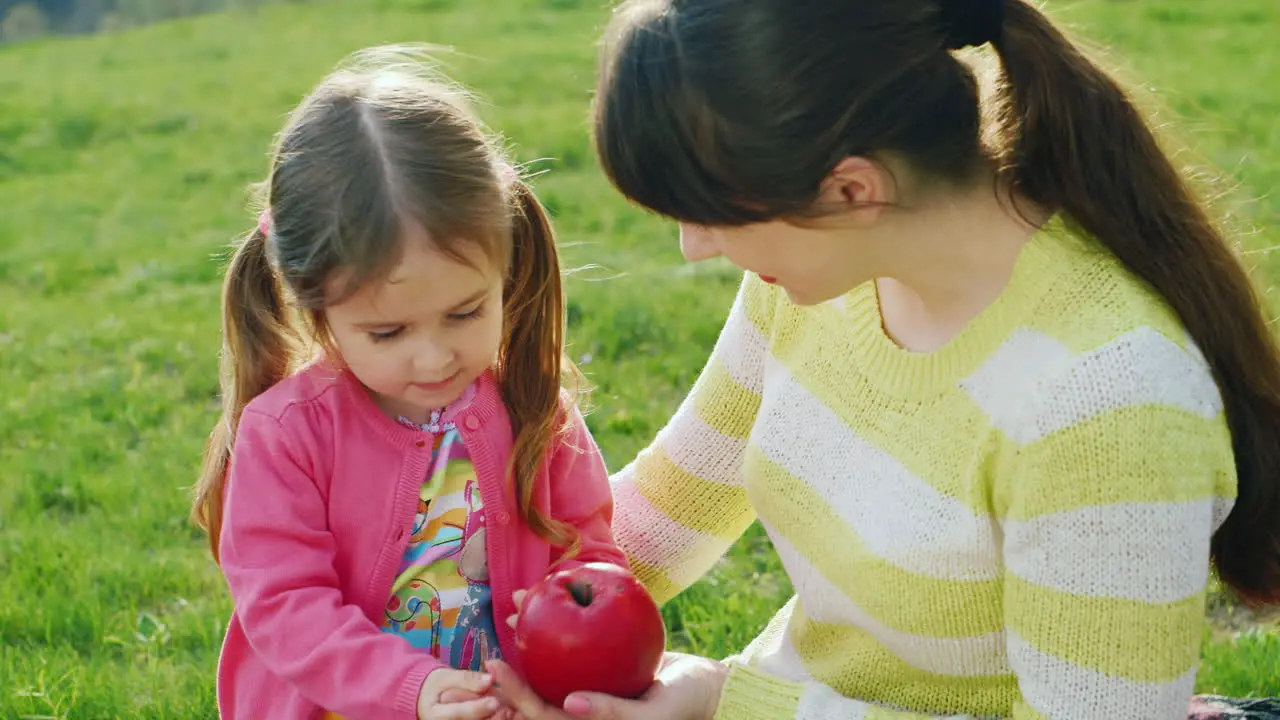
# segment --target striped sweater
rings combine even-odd
[[[643,582],[663,603],[702,577],[755,519],[765,527],[796,592],[731,666],[716,720],[852,720],[860,718],[1185,718],[1199,657],[1211,538],[1235,498],[1234,460],[1221,398],[1204,359],[1167,306],[1099,244],[1077,238],[1055,220],[1024,247],[1005,293],[941,350],[926,354],[904,351],[884,333],[873,284],[820,306],[803,308],[751,275],[744,280],[714,351],[691,393],[651,446],[615,476],[616,534]]]

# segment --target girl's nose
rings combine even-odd
[[[423,381],[430,381],[442,379],[435,376],[449,369],[453,354],[448,346],[429,338],[422,344],[414,355],[415,373],[424,377]]]

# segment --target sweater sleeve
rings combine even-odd
[[[1211,538],[1231,508],[1236,486],[1232,445],[1217,387],[1200,353],[1149,329],[1139,329],[1087,354],[1039,386],[1025,418],[1011,432],[1016,448],[994,498],[1003,531],[1006,649],[1022,695],[1015,717],[1184,718],[1193,691],[1202,638]]]
[[[612,532],[613,502],[607,469],[600,451],[579,410],[566,397],[565,406],[569,416],[566,430],[556,441],[549,465],[551,512],[553,518],[571,525],[578,533],[579,550],[570,558],[559,561],[548,570],[548,574],[592,562],[605,562],[627,567],[626,557],[617,546]]]
[[[752,275],[746,276],[710,357],[690,393],[651,445],[614,476],[615,517],[614,532],[633,570],[660,604],[670,600],[705,574],[756,518],[743,487],[741,465],[749,434],[759,409],[768,347],[767,332],[772,320],[773,298],[767,285]]]
[[[334,539],[327,528],[325,503],[313,478],[314,470],[307,453],[280,420],[249,409],[240,420],[225,498],[225,518],[221,538],[221,564],[238,616],[251,647],[272,672],[291,683],[307,699],[345,717],[417,718],[416,699],[426,676],[441,664],[427,654],[416,651],[401,638],[381,632],[358,607],[344,602],[334,567]]]

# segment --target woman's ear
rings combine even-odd
[[[876,221],[883,209],[894,202],[895,186],[892,176],[884,165],[865,157],[851,156],[844,159],[834,167],[823,181],[819,202],[825,206],[835,208],[860,224],[870,224]]]

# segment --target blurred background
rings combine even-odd
[[[279,0],[0,0],[0,39],[7,42],[30,40],[52,35],[72,35],[114,31],[185,17],[222,11],[251,8]]]
[[[686,265],[679,258],[674,227],[627,206],[604,181],[589,147],[587,119],[598,35],[611,10],[607,0],[384,0],[289,2],[246,0],[0,0],[0,544],[0,718],[214,718],[213,674],[230,604],[200,533],[187,522],[188,495],[217,406],[218,293],[227,244],[254,224],[247,187],[264,176],[271,139],[294,104],[346,54],[369,45],[399,42],[440,43],[444,70],[482,95],[481,115],[506,138],[516,159],[544,172],[534,186],[555,217],[570,274],[570,350],[596,387],[589,422],[614,470],[647,444],[686,393],[711,349],[740,275],[725,263]],[[1280,3],[1275,0],[1076,0],[1048,3],[1049,11],[1104,48],[1108,62],[1167,104],[1156,117],[1189,143],[1186,163],[1203,163],[1226,175],[1219,200],[1238,223],[1240,240],[1268,293],[1280,275],[1272,250],[1280,236]],[[674,647],[722,657],[743,647],[791,593],[766,538],[754,527],[712,574],[665,608]],[[1280,634],[1274,617],[1259,617],[1216,594],[1211,599],[1199,690],[1234,695],[1280,695]]]

